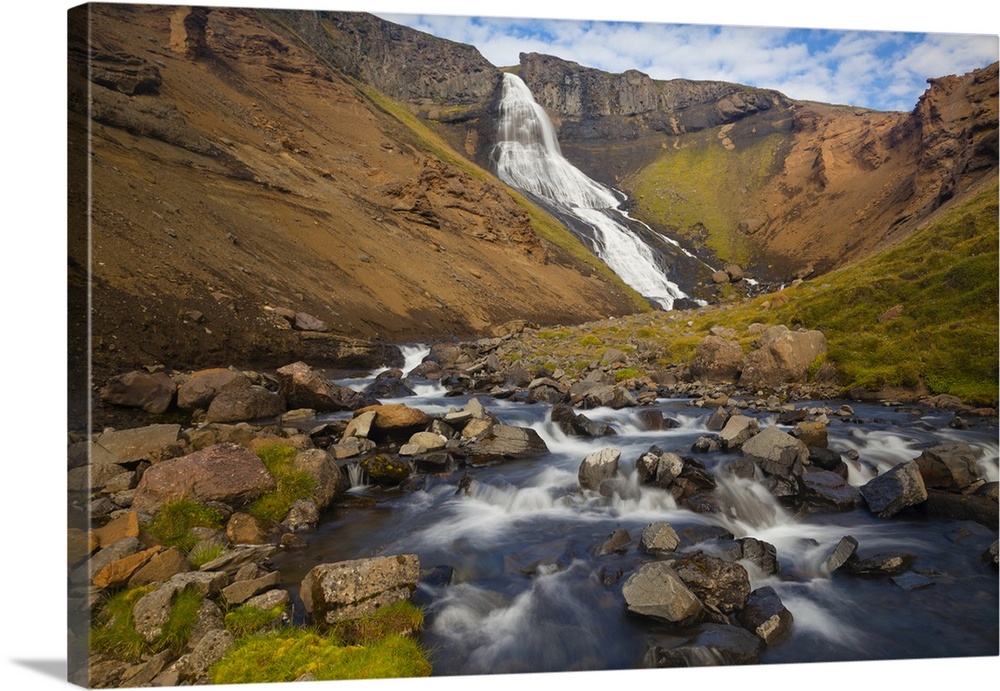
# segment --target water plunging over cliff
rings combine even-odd
[[[524,82],[515,75],[505,73],[499,111],[498,134],[493,156],[498,175],[506,183],[534,197],[572,225],[582,224],[589,232],[578,232],[597,255],[624,281],[647,299],[665,309],[672,309],[676,300],[688,297],[677,284],[668,278],[654,250],[630,225],[634,223],[619,208],[622,202],[615,192],[588,177],[562,156],[553,125]]]

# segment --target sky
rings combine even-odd
[[[968,72],[998,60],[998,39],[996,34],[924,32],[885,29],[875,30],[714,25],[706,23],[667,23],[663,21],[604,21],[537,18],[533,13],[524,18],[425,14],[377,13],[384,18],[444,38],[476,46],[486,59],[497,66],[517,65],[519,52],[542,52],[612,73],[635,68],[657,79],[720,80],[779,90],[790,98],[864,107],[880,110],[911,110],[927,87],[928,78]]]

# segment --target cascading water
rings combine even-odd
[[[624,281],[647,299],[665,309],[672,309],[676,300],[689,297],[677,284],[669,279],[657,261],[654,249],[630,228],[631,220],[620,209],[622,201],[612,190],[588,177],[563,157],[552,123],[525,83],[515,75],[505,73],[500,104],[497,140],[493,154],[498,176],[506,183],[532,196],[554,209],[557,215],[574,219],[591,230],[586,239],[595,253]],[[698,261],[678,246],[677,255],[689,261]]]

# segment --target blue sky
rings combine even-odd
[[[814,21],[800,28],[700,23],[666,23],[664,14],[649,13],[647,21],[618,21],[539,18],[541,6],[522,17],[482,17],[432,13],[416,14],[376,13],[389,20],[459,42],[475,45],[490,62],[498,66],[517,64],[519,51],[546,53],[611,72],[638,69],[657,79],[677,78],[722,80],[776,89],[792,98],[891,110],[911,110],[927,86],[927,78],[966,72],[998,60],[998,37],[992,30],[986,17],[957,32],[940,29],[939,18],[927,18],[934,31],[892,30],[893,23],[875,25],[874,31],[863,27],[827,28]],[[824,17],[840,26],[841,15]],[[961,13],[961,2],[953,9]]]

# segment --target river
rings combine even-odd
[[[385,490],[358,484],[349,493],[374,500],[368,507],[339,502],[306,538],[310,546],[275,558],[300,615],[297,587],[302,578],[315,564],[386,554],[415,553],[425,573],[414,600],[425,609],[424,645],[433,652],[434,675],[629,669],[639,667],[650,640],[667,646],[687,639],[695,629],[675,629],[626,613],[621,584],[649,557],[636,549],[641,528],[655,521],[667,521],[682,535],[695,526],[721,526],[738,537],[751,536],[776,546],[779,573],[766,576],[747,563],[752,588],[771,585],[795,618],[790,636],[763,651],[761,663],[870,660],[998,655],[998,574],[980,558],[998,533],[973,522],[924,517],[915,511],[880,520],[863,508],[840,512],[811,509],[791,514],[757,483],[732,478],[720,468],[740,452],[693,453],[690,447],[698,437],[711,434],[705,425],[711,412],[680,399],[658,399],[652,407],[680,424],[672,430],[644,432],[636,417],[637,409],[583,411],[589,418],[611,424],[619,434],[596,439],[567,437],[550,421],[550,405],[513,403],[480,395],[479,401],[504,423],[536,429],[550,451],[541,457],[418,477],[406,490]],[[850,469],[849,482],[857,486],[935,443],[965,441],[983,451],[979,473],[990,482],[998,479],[997,421],[979,421],[970,429],[950,429],[951,413],[941,410],[816,400],[796,406],[854,407],[850,418],[832,417],[828,430],[829,446],[842,454]],[[634,461],[652,445],[700,459],[720,483],[715,493],[729,515],[696,513],[678,506],[666,491],[637,484]],[[845,534],[857,538],[861,557],[890,549],[917,554],[912,570],[926,579],[922,587],[907,590],[891,580],[825,572],[824,561]],[[583,457],[609,445],[621,451],[621,471],[630,479],[624,496],[608,497],[580,489],[577,472]],[[416,384],[417,396],[393,400],[437,415],[464,406],[471,396],[450,396],[431,381]],[[632,543],[625,552],[595,557],[593,549],[622,527],[631,533]],[[764,427],[776,424],[776,413],[749,412]],[[713,543],[681,544],[680,551],[702,549],[712,554]],[[411,348],[405,368],[410,369],[426,351]],[[374,375],[342,382],[360,390]],[[473,479],[467,493],[457,492],[465,471]]]

